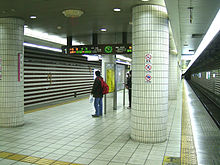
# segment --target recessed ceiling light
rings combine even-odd
[[[58,31],[59,30],[63,28],[61,26],[57,26]]]
[[[121,10],[120,8],[114,8],[113,11],[118,12],[122,11]]]
[[[108,30],[105,28],[99,29],[103,32],[106,32]]]
[[[38,17],[34,16],[30,16],[31,19],[36,19]]]
[[[149,1],[151,0],[142,0],[140,1],[145,2]]]

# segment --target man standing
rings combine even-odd
[[[96,71],[95,74],[97,76],[94,82],[91,94],[92,94],[95,99],[94,101],[95,113],[95,114],[91,116],[96,117],[102,116],[102,110],[103,104],[102,100],[103,96],[101,82],[102,78],[103,79],[100,75],[100,71]]]
[[[129,106],[126,108],[131,109],[131,101],[132,87],[132,72],[130,69],[129,74],[127,80],[126,88],[128,89],[129,99]]]

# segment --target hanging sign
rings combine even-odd
[[[132,45],[130,44],[100,44],[98,45],[86,45],[72,46],[70,47],[66,46],[62,46],[62,50],[63,54],[68,54],[72,55],[76,54],[80,55],[85,54],[119,54],[132,54]]]

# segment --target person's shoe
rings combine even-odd
[[[97,115],[92,115],[92,117],[100,117]]]
[[[130,105],[129,107],[128,105],[127,109],[131,109]]]

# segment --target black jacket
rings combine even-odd
[[[103,78],[99,76],[97,77],[96,78],[93,85],[91,93],[93,96],[93,97],[98,98],[102,98],[103,96],[102,92],[101,81],[98,79],[101,78],[101,79]]]
[[[130,89],[132,88],[132,80],[130,75],[127,79],[127,84],[126,84],[129,90]]]

